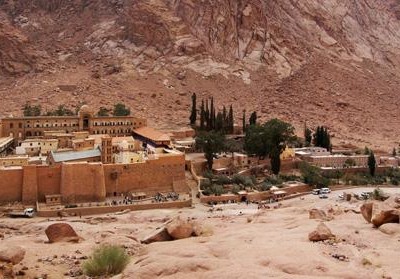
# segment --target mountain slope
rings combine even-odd
[[[294,123],[300,132],[305,120],[311,126],[324,124],[330,127],[336,137],[336,142],[353,141],[360,145],[380,145],[387,149],[398,144],[400,120],[397,115],[398,106],[400,34],[400,0],[325,1],[209,0],[203,1],[181,0],[115,0],[111,1],[77,0],[70,1],[60,0],[1,0],[0,7],[0,96],[3,100],[0,104],[0,115],[19,114],[21,105],[26,101],[41,103],[45,110],[62,103],[74,106],[86,102],[94,106],[110,106],[118,100],[128,103],[136,114],[149,117],[151,122],[167,127],[186,125],[190,101],[190,92],[197,92],[200,98],[214,96],[219,105],[233,103],[236,111],[236,122],[241,123],[242,108],[248,111],[258,110],[262,121],[271,117],[280,117]],[[75,85],[66,91],[62,91],[58,85]]]

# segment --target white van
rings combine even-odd
[[[320,191],[321,194],[327,194],[331,192],[332,191],[328,188],[321,188]]]

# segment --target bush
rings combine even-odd
[[[241,187],[239,185],[235,184],[234,184],[231,191],[233,194],[238,194],[239,192],[240,190],[241,192]]]
[[[229,184],[231,183],[231,179],[228,176],[222,175],[218,176],[217,175],[214,179],[216,184],[222,185]]]
[[[130,258],[122,247],[113,245],[105,245],[107,246],[102,246],[96,249],[88,260],[84,262],[82,267],[84,274],[91,277],[104,276],[116,275],[121,273],[125,268],[129,262]]]

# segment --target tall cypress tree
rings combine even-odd
[[[246,132],[246,111],[244,108],[242,118],[242,126],[243,134],[247,133]]]
[[[375,175],[376,165],[376,160],[374,154],[372,150],[370,150],[370,154],[368,158],[368,164],[370,175],[373,176]]]
[[[211,97],[211,101],[210,114],[210,126],[211,130],[215,129],[215,125],[216,115],[214,105],[214,101],[213,97]]]
[[[249,124],[252,125],[256,125],[257,119],[257,114],[255,110],[251,115],[249,119]]]
[[[225,134],[226,132],[227,134],[229,125],[227,115],[227,111],[225,106],[223,106],[223,110],[222,115],[223,123],[222,128]]]
[[[218,133],[219,132],[223,131],[224,120],[223,119],[223,114],[220,112],[219,111],[216,117],[215,124],[215,129]]]
[[[207,131],[211,130],[210,118],[210,114],[208,102],[208,98],[206,101],[205,119],[206,123],[206,129]]]
[[[229,132],[229,133],[233,133],[234,131],[234,123],[233,108],[231,104],[230,106],[228,116],[228,120],[229,128],[228,126]]]
[[[197,114],[196,96],[196,95],[194,92],[192,95],[192,108],[190,118],[190,123],[191,125],[195,125],[196,124]]]
[[[200,111],[200,129],[203,130],[204,130],[205,126],[205,113],[204,100],[202,100]]]

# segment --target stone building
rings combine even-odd
[[[355,165],[352,166],[357,167],[367,167],[368,165],[368,155],[354,155],[350,156],[344,155],[330,155],[326,156],[311,156],[306,159],[309,163],[319,167],[341,168],[346,167],[346,163],[350,161]]]
[[[77,116],[45,116],[23,117],[11,117],[0,119],[0,137],[13,137],[16,142],[24,140],[27,138],[34,137],[44,136],[46,131],[62,131],[68,134],[73,132],[86,131],[90,134],[108,134],[112,136],[124,136],[131,135],[133,130],[147,125],[146,119],[139,118],[131,116],[123,116],[117,117],[111,116],[103,117],[95,116],[94,112],[86,105],[83,105]]]

